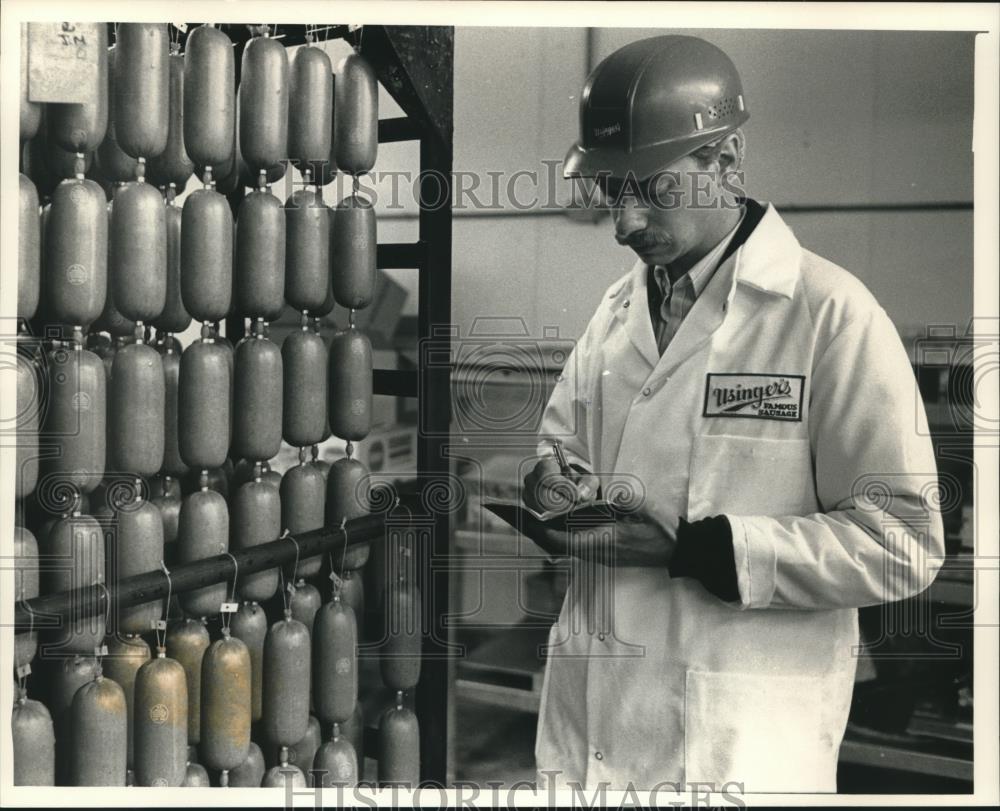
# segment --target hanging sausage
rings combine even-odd
[[[228,772],[239,767],[246,761],[250,751],[252,697],[250,652],[244,642],[231,636],[229,627],[223,626],[221,639],[214,642],[204,654],[202,668],[201,723],[199,753],[204,766],[223,772],[220,778],[222,785],[228,785]]]
[[[209,25],[201,25],[194,29],[187,38],[184,68],[183,133],[186,151],[201,173],[207,168],[213,170],[223,169],[234,154],[235,110],[235,61],[232,43],[224,32]],[[223,178],[226,173],[216,171],[216,177]]]
[[[262,718],[263,649],[268,626],[265,611],[255,602],[243,602],[232,617],[230,627],[233,638],[241,640],[247,649],[250,663],[251,705],[251,716],[254,723]]]
[[[169,37],[167,24],[143,23],[123,23],[118,26],[116,39],[117,61],[115,88],[115,107],[120,110],[128,110],[130,114],[120,116],[116,122],[117,142],[126,153],[144,162],[161,154],[166,147],[169,130],[170,73],[169,62]]]
[[[40,213],[38,193],[34,184],[25,174],[19,174],[18,258],[18,293],[17,314],[18,318],[27,319],[33,318],[38,308],[40,293],[41,267]]]
[[[13,782],[15,786],[55,786],[55,738],[52,717],[43,703],[28,698],[25,690],[18,688],[12,715],[11,726],[13,761]]]
[[[306,45],[297,51],[291,63],[288,121],[288,156],[299,170],[307,182],[313,182],[321,176],[329,160],[332,145],[333,87],[334,81],[331,61],[322,48],[312,46],[313,38],[311,31],[306,30]]]
[[[136,676],[140,668],[151,659],[151,652],[148,644],[139,636],[111,635],[106,639],[107,653],[102,659],[103,674],[117,683],[122,689],[126,700],[127,718],[127,765],[130,770],[135,768],[134,759],[134,691]]]
[[[170,44],[170,53],[168,59],[168,123],[166,145],[160,154],[150,158],[147,170],[148,181],[159,188],[182,193],[195,168],[194,164],[187,152],[184,141],[184,69],[185,57],[180,54],[180,44],[175,42]]]
[[[279,766],[289,765],[289,748],[304,737],[308,729],[310,685],[310,634],[305,625],[292,617],[291,610],[286,608],[284,618],[270,626],[264,644],[262,670],[262,732],[266,740],[280,748]]]
[[[127,766],[127,708],[123,690],[117,683],[98,673],[96,678],[79,689],[72,701],[71,786],[125,786]]]
[[[187,679],[183,668],[179,662],[166,656],[166,649],[160,646],[157,656],[142,666],[136,675],[134,720],[135,728],[135,774],[136,786],[176,787],[182,784],[186,775],[188,743],[188,710]]]
[[[170,658],[178,662],[184,670],[187,688],[187,743],[195,747],[200,741],[201,707],[201,678],[204,655],[210,644],[210,637],[204,623],[198,620],[187,619],[171,625],[167,632],[166,649]],[[221,599],[216,605],[221,605]]]

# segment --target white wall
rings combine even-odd
[[[972,310],[972,211],[908,211],[898,206],[972,201],[972,109],[973,39],[972,34],[921,32],[745,31],[675,31],[701,36],[724,48],[740,69],[751,117],[747,125],[747,188],[750,195],[783,207],[820,207],[816,213],[788,213],[786,218],[803,245],[850,269],[870,287],[905,334],[912,334],[930,323],[966,323]],[[561,160],[576,135],[579,94],[586,75],[587,35],[584,29],[515,29],[459,28],[456,32],[455,75],[455,170],[488,171],[544,170],[543,160]],[[580,223],[560,215],[469,217],[458,211],[454,223],[454,318],[465,335],[477,316],[521,316],[534,335],[545,326],[558,326],[563,336],[578,336],[605,287],[632,264],[633,253],[614,244],[609,223]],[[645,29],[594,30],[592,56],[597,61],[627,42],[661,32]],[[888,208],[879,212],[842,210],[844,206],[875,204]],[[383,235],[403,225],[385,222]]]

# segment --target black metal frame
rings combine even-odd
[[[321,39],[343,38],[351,42],[372,63],[378,78],[406,115],[379,121],[378,135],[380,143],[419,140],[420,182],[419,236],[417,242],[378,244],[377,267],[418,271],[418,354],[431,341],[438,357],[451,357],[451,299],[453,112],[454,28],[419,26],[367,26],[357,31],[341,25],[317,29]],[[449,609],[448,559],[451,534],[450,513],[432,507],[433,499],[419,497],[447,483],[450,463],[445,451],[451,419],[450,363],[437,363],[414,371],[377,369],[374,373],[374,394],[411,397],[418,399],[417,496],[406,503],[423,505],[422,511],[375,516],[348,524],[348,534],[356,541],[385,526],[384,532],[408,523],[419,527],[424,541],[419,548],[418,583],[425,602],[424,660],[415,698],[421,738],[421,777],[424,782],[447,786],[453,776],[451,743],[454,721],[450,696],[454,665],[443,620]],[[229,555],[223,555],[173,570],[174,592],[228,579],[234,566]],[[122,607],[165,596],[163,574],[151,573],[122,581],[111,590],[110,599]],[[278,540],[243,553],[242,572],[261,570],[293,558],[294,545]],[[17,607],[17,629],[26,630],[34,616],[66,609],[71,599],[66,594],[34,599]],[[242,52],[252,33],[245,24],[220,25],[234,42],[238,82]],[[339,530],[328,528],[302,537],[317,549],[340,548],[344,541]],[[305,43],[307,25],[277,25],[273,35],[289,47]],[[245,331],[242,317],[226,320],[226,336],[235,344]],[[98,586],[87,605],[104,605],[109,595]],[[244,194],[242,187],[228,198],[235,211]],[[187,34],[176,37],[183,44]]]

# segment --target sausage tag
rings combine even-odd
[[[100,23],[55,22],[51,23],[28,23],[28,52],[27,59],[29,100],[34,102],[83,104],[96,102],[95,94],[98,83],[98,50],[100,42]]]
[[[18,667],[16,671],[16,675],[20,678],[24,678],[31,674],[31,669],[30,664],[25,664]]]
[[[238,603],[232,602],[225,602],[221,604],[220,613],[226,614],[227,613],[238,613]]]
[[[161,619],[162,620],[155,620],[151,621],[150,626],[151,630],[166,630],[166,621]]]
[[[94,648],[94,655],[98,657],[108,656],[108,650],[107,645],[103,644]]]

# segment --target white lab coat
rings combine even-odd
[[[746,791],[835,791],[837,756],[850,707],[858,642],[857,607],[906,598],[928,587],[942,561],[943,529],[935,502],[936,468],[924,412],[907,355],[889,318],[865,287],[851,274],[802,248],[772,206],[747,240],[716,272],[661,358],[657,352],[645,293],[646,269],[641,263],[610,287],[565,367],[544,414],[541,435],[561,438],[570,460],[601,475],[605,488],[620,474],[635,476],[659,514],[695,519],[725,513],[732,524],[740,601],[724,604],[691,578],[671,579],[663,568],[608,568],[592,579],[574,573],[559,619],[551,630],[536,748],[540,784],[653,788],[661,783],[742,783]],[[802,375],[799,420],[708,416],[721,373],[764,375],[763,381]]]

